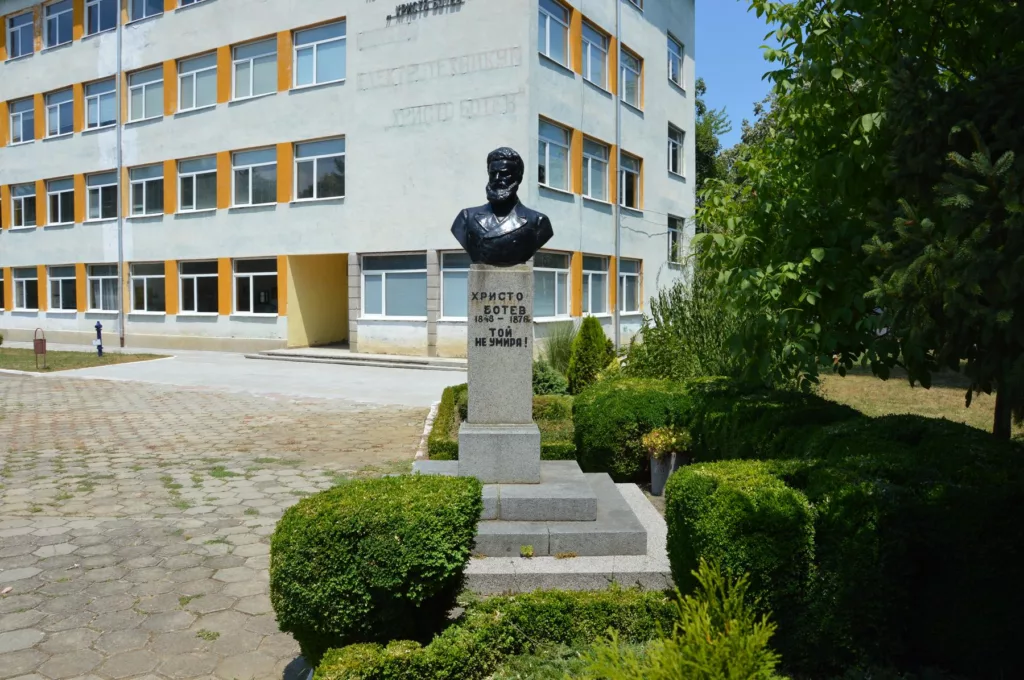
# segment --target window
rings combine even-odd
[[[554,0],[539,0],[538,47],[540,53],[564,66],[568,66],[568,44],[569,10]]]
[[[215,53],[189,59],[178,62],[179,84],[179,110],[184,111],[216,105],[217,101],[217,57]]]
[[[608,44],[607,37],[585,21],[582,25],[582,74],[584,78],[602,88],[606,88],[606,71]]]
[[[682,264],[684,258],[683,243],[685,220],[679,217],[668,215],[668,261],[672,263]]]
[[[636,7],[641,10],[643,9],[643,0],[628,0],[628,2]]]
[[[362,271],[363,295],[362,312],[364,316],[403,317],[411,317],[422,318],[427,316],[427,285],[426,256],[422,254],[405,255],[364,256]]]
[[[131,216],[140,216],[161,214],[164,208],[163,169],[161,165],[154,165],[130,169],[131,211]]]
[[[46,107],[47,137],[52,137],[73,133],[73,93],[71,88],[46,95]]]
[[[144,264],[131,264],[132,311],[147,313],[164,313],[166,308],[165,291],[165,267],[163,263],[148,263]]]
[[[87,270],[87,283],[89,292],[88,299],[88,307],[90,311],[118,311],[118,265],[111,264],[109,265],[88,265]]]
[[[62,0],[45,6],[44,43],[47,48],[58,46],[72,41],[72,0]]]
[[[670,80],[680,87],[684,87],[683,76],[683,57],[684,53],[682,44],[669,35],[667,38],[668,62],[668,76]]]
[[[163,13],[164,5],[164,0],[130,0],[130,21],[136,21]]]
[[[71,266],[52,266],[48,268],[49,276],[50,310],[77,311],[76,274],[74,265]]]
[[[684,132],[669,124],[668,131],[668,170],[673,173],[679,175],[684,175],[683,152]]]
[[[36,267],[13,268],[15,298],[14,303],[14,309],[24,311],[38,311],[38,271]]]
[[[582,309],[583,314],[608,314],[608,261],[606,257],[588,256],[583,256]]]
[[[640,88],[642,69],[642,60],[638,57],[622,49],[621,56],[622,61],[621,68],[621,100],[636,108],[640,108]]]
[[[640,262],[636,260],[624,260],[619,262],[619,308],[620,312],[638,312],[640,308]]]
[[[116,28],[118,13],[118,4],[117,0],[87,0],[86,5],[86,32],[89,35]]]
[[[539,145],[538,149],[539,167],[538,171],[539,183],[555,189],[568,190],[569,186],[569,148],[570,132],[564,128],[542,120],[539,126]]]
[[[277,161],[276,148],[239,152],[233,154],[233,206],[246,206],[272,204],[276,202],[277,176]]]
[[[583,145],[583,170],[582,183],[584,196],[598,200],[607,201],[609,185],[608,176],[608,164],[609,150],[606,145],[584,138]]]
[[[234,260],[235,314],[277,314],[278,308],[277,259],[260,259],[258,260]]]
[[[32,98],[11,102],[10,111],[11,143],[14,144],[28,142],[34,140],[35,134],[34,111],[34,102]]]
[[[47,182],[48,213],[47,211],[48,224],[53,225],[74,223],[74,183],[72,178],[52,180]]]
[[[163,70],[160,66],[129,75],[129,120],[134,121],[163,116]]]
[[[33,13],[30,11],[16,16],[10,17],[7,22],[8,59],[13,59],[33,53],[34,49],[34,28]]]
[[[217,165],[215,156],[201,158],[178,162],[179,187],[179,204],[178,208],[180,212],[192,212],[204,210],[215,210],[217,206]]]
[[[233,99],[242,99],[277,91],[277,44],[275,38],[263,41],[235,47],[233,58]]]
[[[621,166],[619,174],[619,204],[624,207],[635,209],[640,209],[639,197],[640,191],[640,171],[641,163],[640,159],[622,154],[621,159]]]
[[[116,171],[90,175],[86,177],[87,195],[87,220],[98,220],[113,219],[118,216],[118,190],[117,175]]]
[[[12,212],[12,228],[29,227],[36,227],[36,188],[34,182],[20,185],[12,185],[11,190]]]
[[[535,318],[569,316],[569,256],[564,254],[547,253],[541,252],[534,255],[534,284],[535,288],[534,311]]]
[[[296,181],[295,194],[298,200],[343,197],[345,193],[345,138],[339,138],[312,142],[295,144]]]
[[[205,1],[203,0],[180,0],[180,5],[183,6],[187,6],[199,3],[200,2]]]
[[[116,87],[115,80],[111,79],[85,85],[86,129],[94,129],[114,125],[117,121]]]
[[[295,32],[294,41],[295,86],[299,87],[339,81],[346,77],[346,22],[341,22]]]
[[[468,312],[468,278],[471,259],[467,253],[443,253],[442,258],[442,318],[467,318]]]
[[[216,261],[206,261],[202,262],[183,262],[179,264],[180,278],[181,313],[214,314],[218,313],[218,265]]]

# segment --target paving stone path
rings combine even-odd
[[[268,595],[269,537],[284,510],[303,496],[334,485],[339,479],[405,469],[422,431],[425,410],[366,406],[340,400],[282,399],[135,383],[0,375],[0,593],[0,638],[0,679],[37,680],[151,678],[287,679],[304,677],[307,669],[292,638],[278,630]]]

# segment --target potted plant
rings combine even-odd
[[[644,448],[650,456],[651,468],[651,495],[656,496],[661,496],[669,476],[674,469],[674,459],[681,460],[691,443],[690,433],[684,429],[669,426],[655,429],[643,436],[641,441]]]

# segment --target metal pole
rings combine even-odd
[[[124,287],[124,265],[123,230],[123,206],[125,198],[123,193],[126,189],[123,183],[122,138],[122,128],[125,121],[122,120],[122,100],[123,96],[122,87],[122,37],[123,27],[121,7],[119,2],[116,38],[116,81],[115,85],[116,99],[116,153],[117,157],[116,172],[117,182],[119,189],[117,193],[117,207],[118,287],[117,291],[120,347],[125,347],[125,317],[124,310],[125,302],[122,298]]]
[[[618,71],[616,75],[617,85],[616,92],[614,96],[615,102],[616,192],[616,199],[613,204],[613,218],[615,229],[615,241],[616,285],[617,293],[613,311],[614,343],[616,350],[620,349],[621,345],[620,310],[623,291],[621,290],[619,272],[621,268],[621,212],[620,208],[623,187],[620,179],[622,175],[621,162],[622,158],[621,143],[621,94],[623,86],[621,75],[622,71],[621,25],[622,0],[615,0],[617,8],[615,29],[616,47],[617,54],[616,67]]]

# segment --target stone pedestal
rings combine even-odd
[[[459,433],[459,475],[475,476],[485,483],[517,483],[536,484],[540,482],[540,433],[532,418],[533,306],[533,269],[530,263],[511,267],[495,267],[473,263],[469,272],[468,343],[468,416]]]

